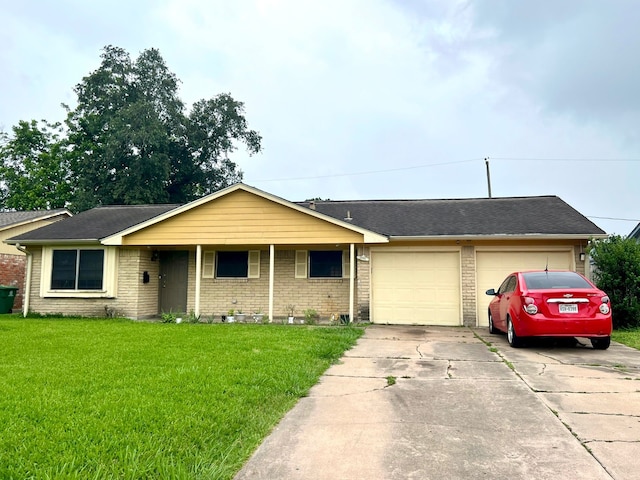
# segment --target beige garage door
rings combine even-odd
[[[372,252],[371,260],[372,274],[372,309],[371,320],[376,323],[439,325],[452,325],[456,326],[461,324],[460,289],[460,255],[458,251],[446,252]]]
[[[477,287],[477,317],[479,326],[488,326],[488,320],[487,311],[491,298],[485,294],[486,290],[493,288],[497,290],[506,276],[515,271],[523,270],[544,269],[546,265],[550,269],[573,269],[572,255],[571,251],[554,251],[478,251],[476,255]]]

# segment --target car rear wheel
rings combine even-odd
[[[499,333],[497,329],[496,329],[494,325],[492,316],[490,311],[489,310],[488,314],[489,334],[497,334]]]
[[[510,346],[514,348],[518,348],[522,345],[522,341],[520,337],[518,337],[515,331],[511,318],[507,317],[507,339]]]
[[[594,349],[603,350],[605,350],[609,348],[610,344],[610,337],[606,337],[602,338],[591,338],[590,340],[592,345]]]

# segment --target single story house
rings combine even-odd
[[[486,326],[489,288],[497,288],[506,274],[519,269],[567,269],[584,272],[587,241],[607,236],[602,230],[557,196],[434,200],[327,201],[291,202],[245,184],[239,183],[184,205],[105,206],[86,211],[63,221],[13,237],[7,242],[20,247],[29,254],[26,311],[103,316],[106,310],[135,319],[156,317],[163,312],[187,312],[219,318],[230,309],[247,313],[261,311],[271,319],[286,316],[290,308],[299,317],[305,309],[315,309],[323,319],[346,314],[351,319],[376,323]]]
[[[4,243],[6,239],[44,226],[71,216],[70,212],[65,209],[57,209],[53,210],[27,211],[6,211],[0,212],[0,285],[16,287],[19,289],[14,302],[14,309],[22,309],[22,302],[27,259],[24,252],[12,245]]]
[[[639,222],[636,226],[630,233],[627,237],[628,238],[632,238],[640,242],[640,224]]]

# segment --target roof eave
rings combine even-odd
[[[100,245],[100,241],[97,239],[48,239],[26,240],[7,239],[3,242],[12,245],[66,245],[91,244]]]
[[[607,234],[514,234],[491,234],[489,235],[435,235],[413,236],[395,236],[391,235],[388,239],[392,242],[405,241],[432,241],[479,240],[536,240],[540,239],[545,240],[583,240],[607,238]]]

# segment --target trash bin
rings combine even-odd
[[[18,288],[16,287],[0,286],[0,314],[7,313],[11,313]]]

